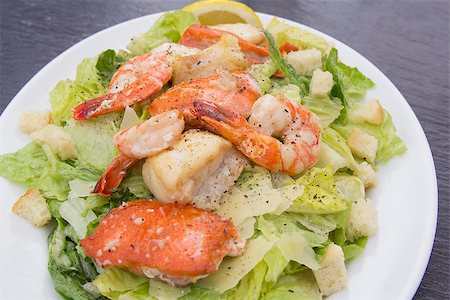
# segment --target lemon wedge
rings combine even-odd
[[[263,26],[260,20],[256,14],[251,8],[244,4],[239,2],[228,0],[204,0],[195,2],[182,9],[191,12],[197,16],[201,24],[206,25],[214,25],[232,23],[245,23],[262,28]]]

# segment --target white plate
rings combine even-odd
[[[376,87],[368,92],[367,98],[377,97],[392,116],[399,134],[403,138],[409,149],[403,156],[395,158],[387,164],[379,167],[377,186],[370,191],[369,195],[378,207],[379,230],[377,235],[369,240],[365,252],[348,265],[349,283],[346,289],[334,295],[329,299],[411,299],[419,285],[428,262],[434,238],[437,215],[437,187],[434,165],[430,149],[422,128],[412,110],[404,98],[388,78],[364,57],[346,45],[320,32],[294,22],[289,23],[304,27],[322,36],[333,43],[339,51],[340,59],[348,65],[355,66],[376,83]],[[0,299],[59,299],[47,271],[47,242],[48,228],[35,229],[23,219],[11,213],[11,205],[24,193],[25,189],[14,185],[0,177],[1,204],[0,211],[1,244],[0,249]],[[11,102],[0,117],[0,154],[14,152],[29,142],[29,138],[18,130],[16,125],[20,113],[25,110],[49,108],[48,94],[58,81],[69,77],[73,78],[78,63],[85,57],[93,56],[102,51],[109,48],[115,49],[124,48],[133,36],[148,29],[161,14],[154,14],[125,22],[102,31],[82,41],[64,52],[48,64],[27,83]],[[258,14],[266,25],[273,16],[265,14]]]

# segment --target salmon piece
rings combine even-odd
[[[178,43],[186,46],[200,49],[204,49],[209,47],[219,41],[222,35],[227,34],[234,36],[238,38],[238,42],[242,52],[247,56],[247,59],[250,65],[253,64],[260,64],[265,62],[269,57],[268,49],[264,47],[258,46],[254,44],[243,39],[237,35],[233,33],[226,31],[196,24],[193,24],[184,31]]]
[[[228,255],[235,256],[242,254],[245,247],[245,239],[241,238],[230,220],[224,220],[214,213],[199,209],[191,205],[182,205],[174,203],[165,204],[158,201],[136,200],[113,209],[103,219],[93,234],[79,242],[88,256],[95,260],[98,265],[106,268],[114,266],[128,269],[132,272],[152,278],[157,278],[168,283],[181,286],[196,282],[199,278],[203,278],[216,271],[223,258]]]
[[[207,77],[194,79],[189,81],[183,82],[171,88],[162,95],[154,100],[149,107],[149,111],[151,115],[156,115],[174,109],[178,109],[183,113],[186,123],[192,125],[196,119],[191,112],[193,108],[193,102],[199,99],[219,104],[224,107],[231,109],[245,118],[249,116],[254,102],[260,97],[261,91],[257,82],[250,73],[243,71],[235,71],[235,72],[223,74],[217,74]]]

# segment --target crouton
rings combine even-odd
[[[46,144],[58,155],[64,160],[78,157],[76,149],[75,144],[71,136],[60,127],[55,125],[51,125],[47,125],[39,130],[32,133],[31,136],[33,140],[40,144]]]
[[[319,69],[315,69],[317,70],[314,70],[310,84],[310,92],[311,96],[316,97],[322,97],[326,96],[330,92],[332,88],[334,83],[332,74],[328,71],[324,72]]]
[[[29,134],[42,128],[47,125],[51,123],[51,113],[48,111],[26,111],[21,114],[19,121],[19,126],[22,131],[27,134]]]
[[[376,185],[376,173],[372,166],[366,162],[362,162],[358,167],[356,171],[355,170],[355,175],[361,180],[364,185],[365,189]]]
[[[316,49],[308,49],[306,50],[302,50],[290,52],[286,55],[286,59],[288,63],[292,65],[297,72],[301,75],[307,75],[311,76],[314,70],[321,68],[322,64],[322,56],[320,51]]]
[[[327,296],[341,290],[346,287],[347,283],[347,273],[345,265],[345,260],[343,251],[341,247],[332,243],[327,246],[325,254],[322,259],[320,263],[320,268],[317,270],[313,270],[313,272],[317,282],[322,295]]]
[[[365,236],[369,237],[374,235],[377,231],[378,227],[377,222],[377,212],[375,207],[373,203],[370,199],[362,199],[354,203],[353,203],[349,220],[346,231],[346,236],[348,240],[352,242],[358,238]]]
[[[364,132],[357,128],[353,128],[352,132],[348,138],[348,144],[353,154],[359,157],[372,163],[375,161],[377,151],[378,147],[378,141],[375,137]]]
[[[15,202],[11,210],[18,215],[23,217],[27,219],[32,225],[36,227],[40,227],[50,222],[52,217],[49,210],[45,199],[40,193],[37,189],[30,189],[21,197]]]
[[[349,114],[349,120],[355,123],[363,123],[366,121],[372,124],[379,125],[383,122],[384,116],[384,112],[382,107],[380,103],[377,99],[372,99],[354,111]]]

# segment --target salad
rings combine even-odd
[[[229,1],[208,0],[163,14],[148,31],[131,39],[126,50],[107,50],[78,64],[75,78],[60,81],[50,93],[51,112],[24,112],[19,123],[22,130],[30,136],[31,143],[16,152],[0,155],[0,175],[29,189],[13,206],[13,212],[27,219],[33,225],[50,227],[48,270],[58,293],[65,299],[318,299],[344,289],[348,281],[346,263],[363,253],[367,240],[377,232],[377,215],[374,202],[366,197],[366,190],[376,185],[377,165],[405,152],[406,146],[396,132],[392,119],[377,99],[364,100],[366,92],[375,84],[357,69],[340,62],[337,49],[322,37],[274,18],[264,29],[249,7]],[[227,14],[205,14],[205,6],[223,3],[242,10],[245,16],[238,23]]]

